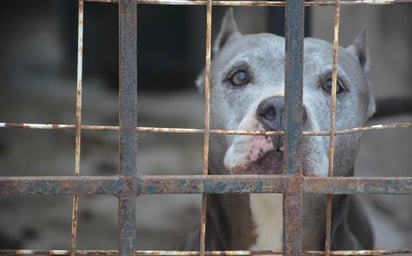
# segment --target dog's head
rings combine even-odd
[[[239,32],[231,8],[226,14],[213,48],[213,56],[211,72],[211,127],[218,129],[238,130],[279,131],[284,129],[284,86],[285,42],[284,38],[269,33],[243,35]],[[336,129],[342,129],[362,126],[375,111],[375,104],[367,85],[365,74],[368,64],[365,43],[365,31],[363,29],[348,48],[339,47],[336,119]],[[283,138],[278,136],[261,136],[229,135],[224,138],[215,134],[211,139],[211,163],[214,169],[223,168],[234,174],[275,174],[282,173],[283,146]],[[333,45],[325,41],[307,37],[304,42],[304,63],[303,116],[304,130],[326,131],[330,129],[330,108],[332,79]],[[305,136],[302,145],[303,162],[305,175],[327,176],[329,137],[313,136]],[[335,156],[336,175],[350,175],[359,145],[359,134],[339,135],[336,139]],[[196,82],[202,92],[204,85],[204,75],[202,74]],[[222,173],[221,169],[214,172]]]

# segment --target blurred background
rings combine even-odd
[[[75,122],[77,22],[77,2],[72,0],[15,0],[2,3],[0,13],[0,122],[51,123],[71,124]],[[204,66],[205,6],[166,6],[138,5],[138,122],[140,126],[201,128],[203,111],[202,96],[198,94],[193,82]],[[412,71],[412,5],[389,5],[385,6],[356,6],[342,7],[340,33],[341,45],[348,46],[364,25],[368,30],[368,43],[371,62],[369,76],[372,90],[379,103],[377,116],[369,123],[412,122]],[[85,10],[83,110],[82,124],[117,125],[118,121],[118,12],[116,4],[86,3]],[[0,197],[0,248],[67,249],[70,243],[71,197],[23,197]],[[0,129],[0,176],[15,176],[72,175],[74,171],[74,131],[63,131]],[[138,249],[179,249],[186,234],[199,220],[200,195],[155,195],[138,198]],[[138,170],[145,174],[201,174],[202,135],[138,134]],[[411,176],[412,129],[393,129],[365,133],[357,164],[357,176]],[[410,196],[361,196],[362,202],[368,212],[376,234],[376,249],[408,248],[412,243],[412,201]],[[117,198],[109,196],[80,197],[78,249],[117,249]],[[81,175],[115,175],[118,168],[118,135],[114,132],[83,132],[82,133]],[[235,7],[235,14],[242,33],[271,32],[280,35],[284,33],[283,8]],[[334,7],[317,7],[306,9],[306,35],[333,41]],[[213,34],[217,34],[225,9],[216,6],[213,10]]]

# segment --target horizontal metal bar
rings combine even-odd
[[[106,177],[98,176],[59,176],[61,177],[53,176],[38,176],[32,177],[0,177],[0,196],[25,195],[72,195],[76,194],[83,195],[117,195],[123,193],[125,188],[124,181],[117,176]]]
[[[75,130],[77,125],[73,124],[49,124],[27,123],[11,123],[1,122],[0,124],[0,128],[5,128],[26,129],[32,129],[53,130]],[[119,126],[110,126],[90,125],[82,125],[80,126],[81,130],[102,131],[119,131]]]
[[[147,194],[197,194],[206,193],[210,194],[223,193],[282,193],[286,192],[293,177],[277,175],[200,175],[156,176],[142,175],[134,177],[137,187],[135,191],[136,195]],[[51,177],[47,176],[43,177],[0,177],[0,196],[29,195],[72,195],[76,193],[80,195],[122,195],[130,192],[125,191],[126,182],[121,176],[85,176],[75,177],[71,176]],[[322,178],[316,177],[303,177],[303,192],[308,193],[331,194],[412,194],[412,177],[329,177]]]
[[[216,1],[212,1],[212,5],[217,6],[285,6],[285,1],[223,1]],[[207,0],[192,0],[194,1],[186,0],[135,0],[139,4],[167,5],[202,5],[202,6],[207,4]],[[412,0],[352,0],[347,0],[342,2],[341,0],[340,5],[380,5],[401,4],[412,3]],[[334,1],[311,1],[309,2],[305,2],[305,6],[313,7],[326,6],[332,6],[337,3]],[[118,3],[118,0],[84,0],[88,2],[111,3]]]
[[[368,126],[351,128],[351,129],[336,130],[334,134],[337,135],[341,135],[362,132],[376,131],[389,129],[412,128],[412,122],[402,122],[400,123],[392,123],[373,125]],[[77,125],[67,124],[46,124],[24,123],[0,123],[0,128],[29,129],[59,130],[75,130]],[[136,127],[136,131],[142,133],[161,133],[184,134],[202,134],[206,131],[204,129],[188,128],[178,128],[156,127]],[[241,130],[228,130],[212,129],[208,131],[211,134],[240,135],[250,135],[271,136],[282,135],[286,133],[283,131],[263,131]],[[87,131],[119,131],[119,126],[88,125],[82,125],[80,129]],[[331,132],[329,131],[304,131],[301,133],[305,136],[330,136]]]
[[[242,175],[238,176],[226,175],[195,175],[191,176],[142,176],[143,188],[142,194],[168,194],[193,193],[197,194],[201,193],[280,193],[286,191],[289,183],[289,178],[285,176],[263,175]]]
[[[305,177],[304,191],[308,193],[335,194],[411,194],[412,190],[412,177],[338,177],[328,177],[324,178],[312,177]]]
[[[379,255],[402,254],[412,254],[412,249],[396,249],[386,250],[380,249],[382,250],[364,250],[330,251],[330,255],[336,256],[341,255]],[[70,255],[70,250],[35,250],[23,249],[21,250],[0,250],[0,255]],[[249,251],[247,250],[239,250],[237,251],[205,251],[204,255],[213,256],[221,256],[225,255],[229,256],[236,255],[281,255],[282,251],[262,250]],[[137,250],[134,255],[168,255],[173,256],[177,255],[188,256],[196,256],[200,255],[200,251],[188,251],[144,250]],[[76,255],[117,255],[119,251],[115,250],[76,250]],[[306,251],[301,254],[309,256],[325,255],[325,252],[321,251]]]

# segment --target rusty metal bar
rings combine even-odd
[[[332,224],[332,205],[333,195],[328,194],[327,196],[326,207],[325,234],[325,256],[330,256],[331,254],[331,244]]]
[[[328,176],[333,178],[334,174],[334,162],[335,142],[336,120],[336,102],[337,84],[338,62],[339,38],[340,14],[340,0],[336,0],[335,11],[334,28],[333,51],[332,83],[331,95],[330,100],[330,127],[329,146],[329,150],[328,155],[329,163]],[[332,220],[332,207],[333,195],[327,195],[326,208],[325,235],[325,255],[330,256],[331,246]]]
[[[330,101],[330,117],[329,152],[329,163],[328,176],[334,176],[334,155],[335,143],[336,121],[336,102],[337,84],[338,60],[339,38],[339,31],[340,9],[340,1],[336,0],[335,13],[334,33],[333,48],[333,56],[332,79],[332,85]]]
[[[283,251],[285,256],[299,256],[302,252],[302,204],[303,196],[302,192],[303,184],[303,175],[300,152],[302,135],[303,119],[303,66],[304,36],[304,0],[287,0],[285,11],[285,132],[284,171],[290,177],[290,181],[287,192],[283,194],[283,226],[284,234]]]
[[[222,1],[214,0],[211,5],[220,6],[267,6],[278,7],[285,6],[285,1],[252,1],[248,0],[242,1]],[[134,0],[139,4],[167,5],[207,5],[207,0]],[[341,5],[347,6],[354,5],[384,5],[401,4],[405,4],[412,3],[412,0],[349,0],[341,1]],[[305,6],[312,7],[331,6],[335,6],[335,1],[324,1],[315,1],[305,2]],[[88,2],[111,3],[116,3],[120,0],[84,0]]]
[[[47,195],[51,196],[58,195],[72,195],[76,194],[83,195],[118,195],[124,192],[125,189],[124,180],[117,176],[105,177],[84,176],[80,177],[70,176],[64,176],[60,177],[52,176],[37,176],[33,177],[0,177],[0,196],[35,195]]]
[[[80,176],[80,160],[81,140],[82,100],[82,85],[83,63],[83,36],[84,14],[84,0],[78,0],[78,32],[77,55],[77,78],[76,101],[76,118],[75,141],[75,167],[74,174],[76,177]],[[78,215],[79,194],[74,194],[73,199],[72,219],[71,224],[71,239],[70,246],[71,256],[75,256],[77,237]]]
[[[336,130],[334,134],[339,135],[362,132],[377,131],[389,129],[412,128],[412,122],[403,122],[399,123],[392,123],[373,125],[368,126],[351,128],[351,129]],[[77,125],[65,124],[45,124],[23,123],[0,123],[0,128],[27,129],[59,130],[75,130]],[[185,134],[203,134],[205,129],[187,128],[152,127],[136,127],[136,132],[141,133],[162,133]],[[230,130],[210,129],[208,133],[212,134],[243,135],[277,136],[286,134],[284,131],[264,131],[242,130]],[[81,129],[85,131],[119,131],[119,126],[89,125],[82,125]],[[302,136],[330,136],[330,131],[303,131]]]
[[[336,256],[340,255],[345,256],[356,255],[374,255],[407,254],[412,254],[412,249],[395,249],[387,250],[365,250],[357,251],[353,250],[341,251],[331,251],[330,255]],[[252,255],[282,255],[282,251],[260,250],[251,251],[243,250],[239,250],[237,251],[206,251],[204,255],[211,256],[223,256],[225,255],[230,256],[237,255],[241,256]],[[66,250],[36,250],[24,249],[22,250],[0,250],[0,255],[70,255],[70,251]],[[196,256],[200,255],[200,251],[176,251],[154,250],[137,250],[134,255],[167,255],[174,256],[178,255],[187,256]],[[119,253],[117,250],[77,250],[75,255],[115,255]],[[307,251],[302,253],[302,255],[311,256],[320,256],[325,255],[325,251]]]
[[[204,97],[204,131],[203,164],[203,176],[208,174],[209,149],[210,132],[210,92],[211,70],[211,49],[212,45],[211,41],[212,33],[212,1],[208,0],[206,7],[206,23],[205,54],[205,70]],[[200,233],[199,250],[201,256],[205,255],[206,223],[207,199],[207,194],[203,194],[202,197],[201,211],[200,228]]]
[[[136,186],[133,192],[127,191],[131,179],[127,180],[120,176],[88,176],[76,177],[72,176],[16,177],[0,177],[0,196],[32,195],[47,195],[51,196],[62,195],[72,195],[76,193],[80,195],[120,195],[125,193],[138,195],[145,194],[198,194],[205,193],[209,194],[236,193],[281,193],[286,192],[293,181],[294,177],[275,175],[244,175],[240,176],[222,175],[199,175],[153,176],[143,175],[135,178],[134,182]],[[382,178],[374,177],[303,177],[303,181],[297,181],[304,183],[302,191],[306,193],[327,194],[412,194],[412,177],[386,177]]]
[[[335,177],[327,178],[309,177],[305,177],[304,191],[308,193],[329,194],[412,194],[407,191],[412,191],[412,177],[393,177],[389,178],[365,177]]]
[[[132,255],[136,249],[136,197],[137,185],[135,176],[137,171],[137,134],[136,130],[137,122],[137,6],[135,1],[131,0],[119,0],[119,68],[120,98],[119,121],[120,125],[119,148],[120,161],[119,174],[125,181],[125,191],[119,197],[118,217],[119,221],[119,255]]]
[[[287,191],[283,193],[283,226],[284,234],[283,255],[290,256],[300,256],[302,253],[302,206],[303,196],[301,188],[303,183],[303,176],[295,175],[292,178],[292,182],[289,182],[289,186],[287,187]]]
[[[301,155],[299,151],[301,142],[303,121],[303,60],[304,16],[304,0],[294,1],[290,0],[286,2],[285,24],[285,50],[286,54],[285,59],[285,139],[285,169],[287,175],[302,175]]]

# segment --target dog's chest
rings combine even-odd
[[[283,198],[282,194],[250,194],[250,205],[252,213],[252,218],[256,226],[255,234],[257,235],[256,244],[249,249],[254,250],[281,250],[283,243]]]

